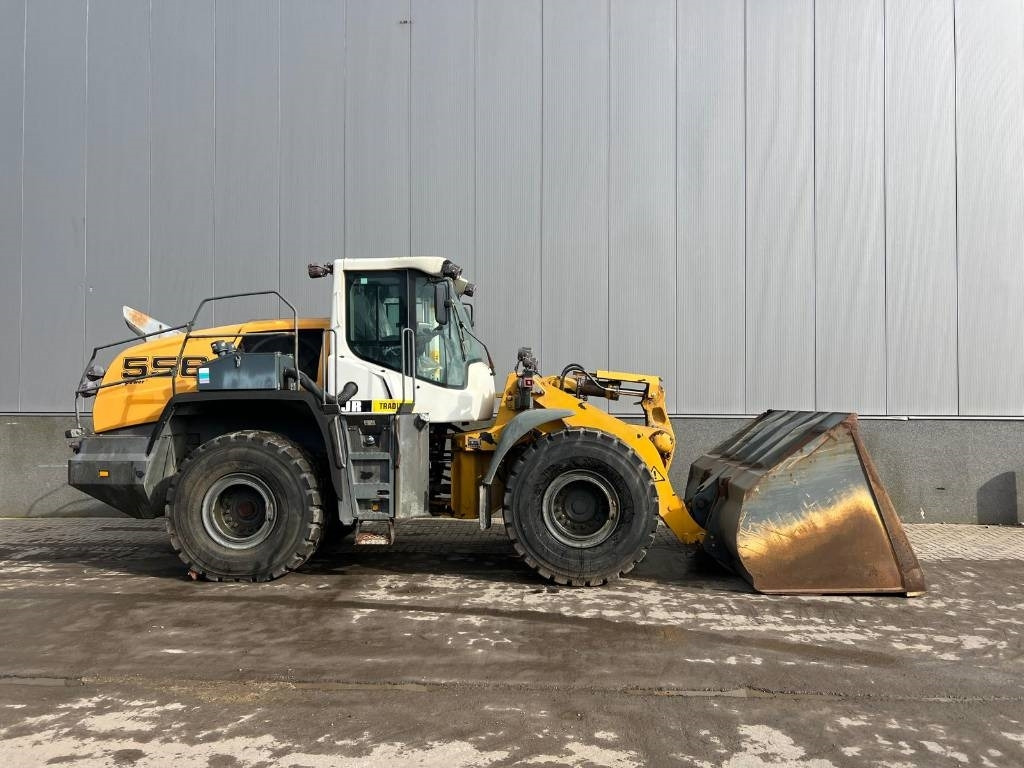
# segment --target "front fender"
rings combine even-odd
[[[481,482],[486,486],[491,485],[504,457],[513,446],[524,436],[539,426],[553,421],[557,421],[573,415],[573,411],[566,409],[531,409],[519,413],[503,427],[499,440],[486,472]]]

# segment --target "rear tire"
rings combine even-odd
[[[203,444],[187,459],[169,487],[166,510],[167,527],[173,548],[192,573],[212,580],[269,581],[301,566],[315,551],[321,537],[324,520],[316,477],[309,460],[293,442],[275,433],[249,430],[225,434]]]
[[[619,578],[642,560],[654,539],[658,521],[658,497],[648,466],[629,446],[608,434],[592,429],[570,429],[546,435],[527,448],[513,468],[505,488],[504,519],[507,533],[524,561],[542,576],[563,585],[594,586]]]

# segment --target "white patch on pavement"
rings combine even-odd
[[[357,623],[362,619],[375,612],[375,609],[369,608],[358,608],[350,611],[350,620],[353,624]]]
[[[186,709],[180,702],[159,706],[150,701],[125,701],[99,695],[60,706],[56,712],[34,718],[27,718],[0,730],[0,751],[3,755],[5,768],[31,768],[51,762],[73,761],[76,766],[110,766],[118,763],[118,752],[135,751],[141,756],[131,762],[135,768],[163,768],[171,764],[179,768],[206,768],[213,757],[228,755],[242,764],[266,763],[283,768],[359,768],[368,765],[408,764],[430,768],[480,768],[511,757],[507,750],[484,751],[466,741],[430,742],[419,747],[397,742],[375,744],[367,751],[355,756],[310,753],[293,744],[282,742],[269,735],[219,738],[213,741],[190,744],[174,738],[175,726],[166,723],[166,714]],[[581,746],[579,750],[570,750],[571,754],[619,768],[638,763],[623,761],[617,752]],[[369,734],[359,741],[344,740],[335,744],[357,747],[368,746]],[[610,762],[603,761],[606,752],[616,758]]]
[[[968,763],[968,756],[962,752],[958,752],[948,747],[944,747],[932,741],[921,741],[922,745],[931,753],[945,757],[951,758],[961,763]]]
[[[791,737],[781,731],[766,725],[740,725],[739,731],[743,739],[742,749],[723,764],[723,768],[761,768],[765,766],[783,766],[787,768],[835,768],[834,764],[827,760],[819,758],[805,759],[805,750],[796,744]]]
[[[853,718],[841,717],[836,720],[837,724],[845,728],[861,726],[867,726],[869,721],[862,717]]]
[[[563,748],[562,753],[557,755],[536,755],[526,759],[519,759],[516,764],[525,765],[529,764],[586,765],[597,765],[609,768],[631,768],[638,766],[645,765],[645,761],[640,758],[636,753],[629,751],[613,750],[594,745],[587,745],[576,742],[568,742]]]

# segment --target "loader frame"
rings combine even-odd
[[[135,517],[157,517],[166,512],[173,543],[193,573],[213,578],[270,579],[301,565],[314,551],[330,521],[358,529],[364,523],[386,523],[385,543],[393,542],[396,519],[444,515],[472,519],[487,529],[498,512],[518,553],[540,575],[568,585],[599,584],[631,571],[652,544],[659,517],[682,543],[698,543],[764,592],[923,592],[921,570],[856,430],[855,414],[768,413],[692,465],[685,500],[674,491],[669,475],[677,446],[660,377],[567,364],[558,376],[542,376],[530,348],[521,348],[515,370],[508,375],[493,419],[483,424],[430,423],[427,415],[415,412],[415,331],[402,328],[402,400],[355,402],[355,382],[332,395],[327,382],[338,383],[338,337],[334,326],[299,319],[295,307],[276,290],[217,295],[200,302],[189,322],[94,348],[75,394],[76,427],[68,432],[75,455],[69,462],[69,484]],[[100,434],[86,434],[81,424],[81,399],[115,387],[145,386],[157,378],[168,378],[170,387],[150,387],[142,417],[107,418]],[[273,296],[290,309],[290,322],[274,320],[196,332],[198,317],[208,303],[260,296]],[[101,351],[180,332],[181,342],[158,358],[137,365],[121,354],[119,372],[111,377],[95,367]],[[202,525],[214,518],[229,526],[212,539],[228,542],[225,557],[199,555],[187,542],[196,540],[194,504],[202,506]],[[801,535],[828,532],[827,557],[845,564],[840,580],[815,579],[814,568],[829,567]],[[276,537],[286,527],[288,537],[250,573],[237,553]],[[644,423],[624,420],[589,400],[635,398]],[[844,531],[881,531],[863,551],[844,551]],[[802,557],[795,580],[784,557],[764,568],[766,544]],[[291,522],[278,526],[277,507],[285,499],[300,506],[302,532]],[[302,358],[302,333],[320,333],[316,360]],[[189,356],[196,339],[212,339],[213,358]],[[391,268],[413,270],[432,260],[395,261]],[[461,270],[444,261],[442,280],[458,280]],[[286,341],[259,352],[261,335]],[[413,375],[412,402],[406,399],[407,362]],[[841,484],[832,483],[819,467],[842,473]],[[802,483],[819,495],[795,501]],[[354,269],[377,269],[360,259]]]

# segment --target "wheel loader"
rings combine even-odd
[[[914,553],[859,436],[855,414],[768,411],[693,464],[682,496],[674,489],[668,474],[677,447],[660,377],[567,364],[555,375],[543,375],[531,349],[523,347],[502,391],[496,394],[490,353],[476,334],[471,298],[476,290],[452,261],[429,256],[389,259],[344,259],[307,268],[311,278],[333,278],[330,318],[300,319],[291,304],[275,291],[218,296],[202,301],[189,322],[171,327],[126,306],[124,314],[136,337],[95,348],[75,393],[78,426],[70,430],[69,484],[135,518],[165,517],[171,543],[194,578],[246,581],[271,580],[303,565],[326,536],[354,531],[357,544],[393,543],[397,521],[433,515],[476,519],[485,530],[499,517],[518,555],[541,577],[567,586],[601,585],[633,570],[651,546],[660,520],[682,541],[696,544],[765,593],[922,593],[925,584]],[[279,298],[286,317],[198,329],[198,319],[205,306],[252,296]],[[639,407],[635,420],[613,416],[603,404],[632,399]],[[83,400],[92,399],[92,430],[81,428]]]

